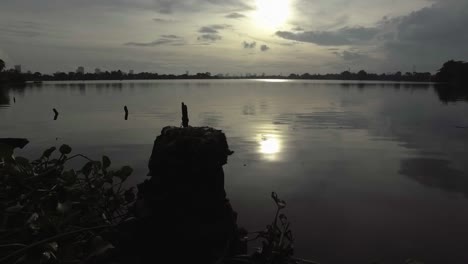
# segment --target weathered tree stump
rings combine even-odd
[[[134,238],[126,246],[132,249],[142,262],[154,262],[158,259],[171,259],[171,263],[214,263],[235,250],[231,247],[236,243],[237,235],[236,214],[232,209],[224,189],[224,178],[223,165],[227,163],[227,159],[233,152],[229,150],[226,138],[222,131],[207,127],[189,127],[185,128],[171,127],[165,127],[155,141],[149,164],[149,174],[151,178],[138,186],[138,199],[135,209],[137,224],[130,228]]]

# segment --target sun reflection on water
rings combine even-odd
[[[259,152],[265,156],[266,158],[274,160],[280,152],[281,150],[281,143],[278,137],[274,135],[261,135],[260,134],[258,144],[259,142]]]

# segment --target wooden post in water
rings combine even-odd
[[[182,126],[185,128],[187,128],[189,124],[188,111],[187,105],[185,105],[182,101]]]
[[[54,120],[57,120],[59,113],[55,108],[53,108],[54,116]]]
[[[125,120],[128,120],[128,110],[127,106],[124,106],[125,116]]]

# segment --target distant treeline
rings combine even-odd
[[[231,76],[219,74],[214,75],[209,72],[199,73],[193,75],[185,74],[178,75],[170,74],[161,74],[148,72],[132,73],[126,73],[120,70],[112,71],[106,71],[94,73],[72,72],[57,72],[51,75],[38,72],[33,72],[21,73],[13,69],[4,71],[5,66],[4,62],[0,59],[0,82],[50,81],[89,80],[139,80],[182,79],[256,79],[260,78],[265,79],[293,79],[316,80],[344,80],[397,81],[420,82],[435,82],[466,83],[468,79],[468,63],[460,61],[449,61],[444,64],[437,74],[433,75],[429,72],[407,72],[385,73],[381,74],[369,73],[363,70],[356,73],[348,71],[335,74],[308,74],[310,73],[298,74],[292,73],[287,76],[277,75],[264,75],[248,74],[241,76]]]

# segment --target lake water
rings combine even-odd
[[[185,102],[189,107],[190,124],[194,126],[211,126],[225,131],[231,149],[235,151],[225,168],[226,190],[234,208],[239,214],[240,225],[252,231],[261,230],[273,219],[275,208],[270,196],[272,190],[288,203],[286,213],[292,224],[297,256],[327,263],[370,263],[377,260],[386,263],[402,263],[410,257],[432,263],[468,263],[468,129],[460,128],[468,126],[468,104],[463,101],[450,101],[431,84],[309,81],[218,80],[213,81],[89,82],[47,83],[19,88],[0,88],[0,137],[22,137],[30,139],[30,144],[16,154],[31,158],[38,157],[46,147],[69,144],[78,152],[97,159],[104,154],[110,156],[113,164],[134,166],[133,184],[146,179],[147,164],[155,138],[166,125],[180,126],[180,103]],[[129,120],[124,120],[124,104],[129,108]],[[56,108],[61,114],[54,122],[52,108]]]

